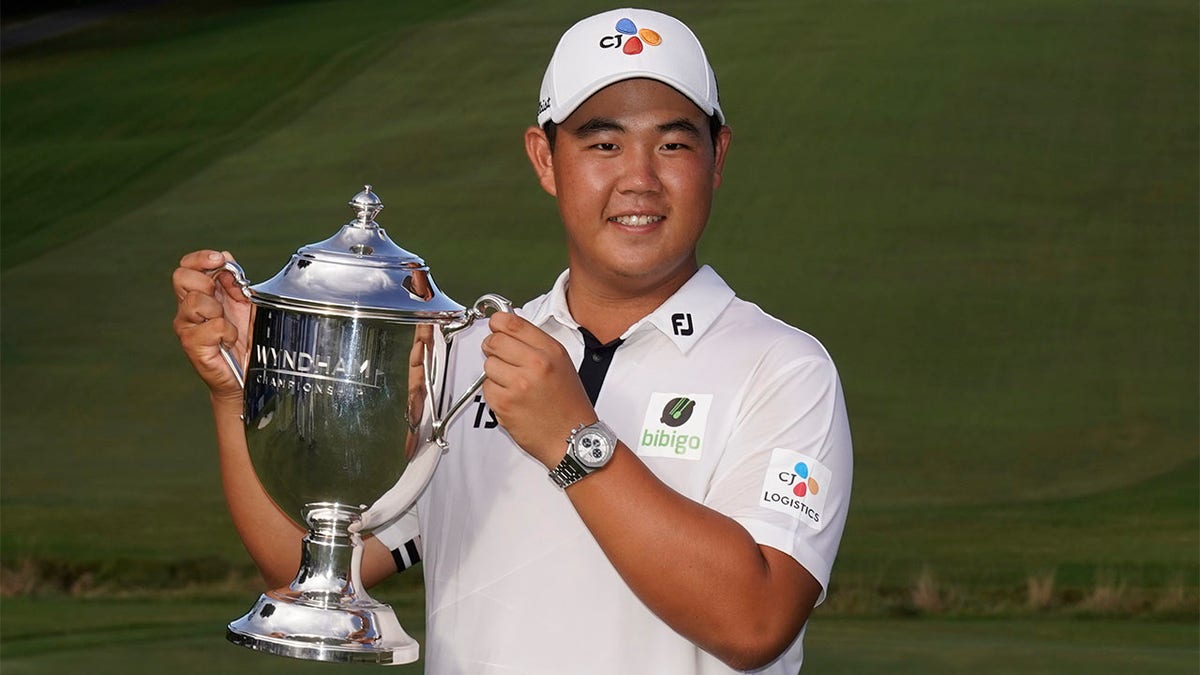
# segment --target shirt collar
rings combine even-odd
[[[572,329],[578,329],[579,325],[571,315],[567,305],[566,292],[569,276],[569,269],[563,271],[558,277],[550,291],[542,297],[528,318],[530,322],[542,328],[551,319],[555,319],[560,323]]]
[[[632,325],[620,338],[627,339],[640,330],[656,329],[673,342],[681,352],[686,353],[705,334],[728,304],[734,299],[735,293],[710,266],[704,265],[676,293],[646,317]],[[552,288],[530,314],[529,321],[542,328],[551,318],[574,331],[580,326],[570,314],[566,298],[569,270],[565,270],[558,277]]]
[[[718,317],[735,297],[735,293],[709,265],[700,268],[679,290],[649,315],[632,326],[623,337],[627,337],[640,329],[652,326],[673,342],[680,351],[686,354],[700,339],[715,322]]]

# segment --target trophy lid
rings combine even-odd
[[[272,278],[249,288],[252,299],[257,303],[286,310],[356,318],[372,318],[406,323],[449,322],[462,317],[465,310],[437,288],[424,261],[416,255],[396,245],[374,220],[384,205],[369,184],[348,202],[357,215],[331,238],[301,247],[282,270]]]

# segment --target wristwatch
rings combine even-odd
[[[617,436],[602,420],[589,425],[580,425],[573,429],[567,439],[567,452],[555,469],[550,472],[551,479],[561,488],[565,488],[604,466],[611,460],[617,446]]]

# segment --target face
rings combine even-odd
[[[706,116],[693,102],[667,85],[647,79],[633,79],[610,85],[588,99],[559,125],[554,150],[550,150],[543,132],[535,127],[526,133],[526,148],[544,189],[556,197],[566,232],[573,283],[584,282],[619,293],[643,293],[667,287],[672,293],[696,271],[696,247],[708,219],[714,190],[720,185],[723,162],[730,138],[729,128],[723,128],[714,145]]]

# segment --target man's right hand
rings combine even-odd
[[[190,362],[209,388],[215,398],[242,401],[243,392],[229,366],[220,353],[220,345],[225,345],[245,370],[249,350],[250,330],[254,306],[244,294],[231,273],[222,269],[225,261],[234,259],[228,252],[201,250],[184,255],[172,278],[175,295],[178,304],[173,327]]]

